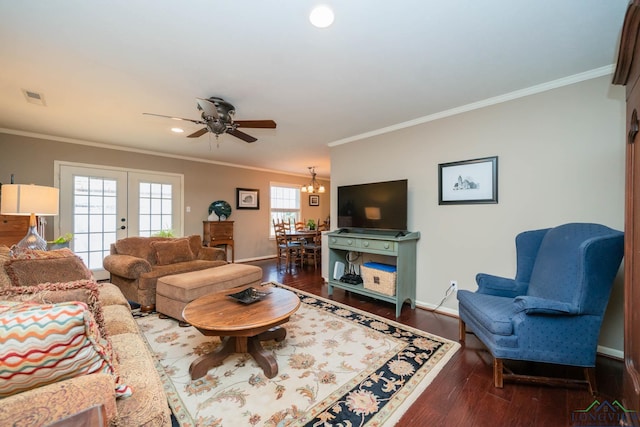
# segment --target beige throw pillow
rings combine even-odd
[[[190,261],[194,259],[194,255],[190,247],[188,238],[179,238],[165,241],[155,241],[151,242],[151,245],[155,251],[156,257],[156,265],[166,265],[186,261]]]

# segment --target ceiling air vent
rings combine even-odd
[[[46,103],[43,95],[39,93],[33,91],[25,90],[27,89],[22,89],[22,91],[27,101],[27,102],[38,105],[42,106],[46,106]]]

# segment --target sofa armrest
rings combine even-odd
[[[517,282],[513,279],[496,276],[483,273],[476,274],[476,281],[479,288],[478,293],[503,297],[509,297],[513,298],[517,296],[525,294],[528,286],[527,284]]]
[[[212,261],[219,260],[226,261],[226,252],[224,249],[213,247],[208,247],[202,246],[198,253],[197,259],[202,260],[207,260]]]
[[[112,274],[130,279],[138,279],[141,274],[152,271],[152,265],[145,259],[127,255],[113,254],[115,255],[109,255],[104,258],[103,263],[104,268]]]
[[[107,417],[111,425],[117,419],[117,409],[113,391],[115,387],[113,377],[107,374],[96,373],[58,382],[19,393],[3,398],[0,407],[0,425],[6,426],[11,425],[31,425],[37,420],[38,425],[48,425],[96,405],[105,405]]]
[[[524,311],[527,314],[544,314],[567,315],[573,315],[579,313],[578,307],[572,304],[544,298],[529,296],[519,296],[515,298],[514,303],[516,308],[516,312]]]

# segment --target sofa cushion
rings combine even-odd
[[[58,257],[49,258],[47,257],[37,258],[13,258],[5,263],[4,267],[11,281],[13,286],[31,286],[46,282],[63,282],[86,279],[92,279],[92,273],[85,265],[81,258],[75,255],[70,256]]]
[[[3,398],[0,405],[0,426],[49,426],[63,419],[76,414],[82,409],[104,404],[107,414],[106,418],[111,421],[116,419],[117,415],[116,400],[113,395],[114,383],[113,377],[109,374],[103,373],[96,373],[89,375],[83,376],[39,387]],[[121,399],[117,402],[126,401]]]
[[[103,308],[112,305],[121,305],[129,309],[130,309],[130,305],[120,290],[117,286],[111,283],[105,282],[98,283],[99,299]]]
[[[146,237],[135,236],[117,240],[113,245],[116,254],[123,255],[127,255],[147,260],[151,265],[155,264],[155,253],[150,244],[151,242],[158,241],[167,240],[167,238],[155,237]]]
[[[39,250],[18,248],[14,248],[12,252],[12,259],[51,259],[73,257],[77,256],[68,248],[63,248],[49,251],[45,250]]]
[[[156,262],[157,265],[165,265],[193,260],[195,257],[192,251],[189,243],[189,239],[185,238],[181,238],[179,239],[175,239],[164,241],[152,241],[150,244],[155,252]]]
[[[167,398],[159,375],[157,375],[153,357],[140,333],[124,333],[112,336],[113,348],[121,356],[120,373],[123,382],[130,385],[134,391],[131,397],[118,401],[118,425],[125,426],[171,426],[171,412],[169,408]]]
[[[129,308],[121,305],[112,305],[103,307],[106,328],[108,331],[110,340],[116,335],[124,333],[138,333],[139,330]],[[117,353],[119,361],[121,358],[119,353]]]
[[[56,304],[21,303],[8,301],[0,303],[0,325],[6,338],[0,349],[0,364],[4,367],[0,372],[0,397],[5,397],[16,393],[63,380],[93,373],[107,373],[112,375],[118,380],[111,344],[101,336],[97,325],[86,304],[79,302],[67,302]],[[116,389],[116,395],[130,395],[131,391],[127,386],[119,384]]]
[[[84,302],[89,308],[98,326],[103,337],[107,338],[108,334],[105,325],[102,304],[99,298],[99,287],[97,283],[92,280],[80,280],[76,281],[57,283],[41,283],[34,286],[13,286],[6,288],[0,290],[0,299],[6,300],[26,302],[45,303],[51,304],[69,301],[77,301]]]

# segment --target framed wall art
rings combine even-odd
[[[493,204],[498,203],[498,156],[439,164],[439,205],[460,204]]]
[[[236,209],[250,209],[259,210],[259,189],[236,188]]]
[[[320,202],[319,195],[309,195],[309,205],[312,206],[319,206],[319,200]]]

